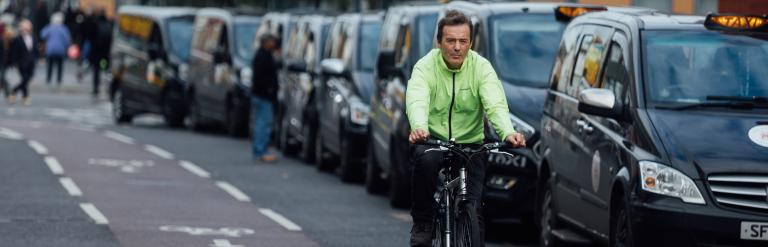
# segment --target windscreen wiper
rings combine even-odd
[[[657,105],[656,108],[662,109],[679,110],[684,110],[696,108],[721,107],[739,109],[744,109],[763,108],[768,109],[768,102],[765,97],[745,97],[723,96],[708,96],[707,101],[692,103],[670,104]]]

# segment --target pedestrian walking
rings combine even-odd
[[[277,78],[277,67],[273,53],[279,52],[279,42],[277,37],[269,34],[260,37],[260,47],[256,52],[252,61],[252,68],[251,105],[251,122],[253,126],[252,147],[252,153],[255,160],[263,162],[275,162],[277,159],[276,155],[268,153],[268,146],[273,125],[273,108],[277,98],[278,83]]]
[[[106,18],[104,9],[98,9],[94,17],[85,23],[84,31],[86,36],[86,41],[91,44],[88,53],[88,60],[93,72],[93,87],[92,94],[94,98],[98,97],[100,86],[100,73],[107,68],[109,63],[108,58],[112,40],[112,22]]]
[[[45,27],[41,32],[40,36],[45,45],[45,53],[47,64],[47,73],[46,82],[50,85],[53,69],[57,70],[57,84],[60,85],[62,80],[63,66],[63,61],[67,54],[67,50],[71,42],[71,38],[69,30],[63,23],[64,17],[62,13],[55,13],[51,18],[51,24]]]
[[[29,20],[23,19],[19,24],[19,34],[11,41],[10,50],[11,54],[10,59],[11,63],[17,67],[22,81],[13,89],[8,99],[9,103],[13,104],[16,100],[16,95],[20,92],[22,95],[24,105],[30,105],[31,103],[28,90],[28,84],[33,76],[37,59],[37,42],[33,37],[33,25]]]

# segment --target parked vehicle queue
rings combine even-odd
[[[526,215],[541,228],[540,246],[555,246],[562,243],[642,246],[661,235],[672,244],[715,245],[758,245],[768,239],[765,198],[767,185],[762,166],[768,159],[767,119],[768,74],[763,69],[768,63],[768,18],[761,16],[671,16],[648,9],[608,8],[596,6],[517,3],[481,3],[455,2],[447,5],[406,3],[389,8],[382,19],[382,14],[311,15],[295,13],[244,14],[229,10],[205,9],[195,12],[187,9],[147,11],[124,7],[119,10],[112,69],[116,86],[113,112],[118,123],[129,122],[134,115],[147,112],[163,114],[170,126],[180,126],[184,115],[194,127],[214,119],[235,134],[247,133],[247,104],[240,109],[232,97],[250,85],[247,59],[258,45],[258,35],[269,32],[283,38],[283,49],[277,139],[286,154],[300,153],[300,157],[324,170],[336,169],[343,181],[364,181],[370,193],[389,193],[392,206],[409,206],[410,176],[406,137],[410,130],[404,112],[404,94],[413,64],[433,47],[436,23],[444,8],[458,8],[473,17],[474,49],[490,59],[504,84],[513,122],[532,144],[538,160],[502,160],[492,157],[485,198],[489,202],[500,201],[499,214]],[[163,28],[184,20],[191,33]],[[178,42],[179,35],[190,35],[187,54]],[[351,142],[362,135],[368,142]],[[560,40],[559,48],[548,40]],[[167,98],[167,92],[182,93]]]

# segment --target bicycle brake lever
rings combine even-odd
[[[500,151],[498,149],[494,149],[489,151],[490,153],[499,154],[507,155],[512,157],[516,157],[516,155],[506,152]]]

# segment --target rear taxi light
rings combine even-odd
[[[712,30],[731,31],[768,31],[768,16],[742,15],[713,14],[711,14],[706,17],[705,23],[705,27]]]
[[[603,6],[558,6],[555,10],[556,19],[559,21],[563,21],[567,22],[572,20],[573,18],[577,17],[586,13],[600,11],[605,11],[608,9]]]

